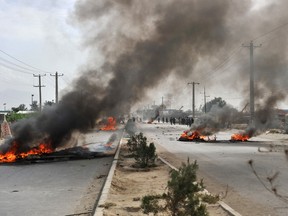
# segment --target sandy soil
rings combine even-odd
[[[111,187],[109,193],[108,197],[105,204],[104,216],[139,216],[144,215],[140,208],[141,202],[141,198],[146,195],[151,194],[162,194],[165,190],[169,176],[170,167],[159,160],[157,162],[157,167],[143,170],[133,168],[130,166],[134,163],[134,159],[126,157],[127,153],[126,145],[122,145],[119,158],[118,164],[115,172],[113,178]],[[217,204],[207,206],[210,216],[225,216],[230,215]],[[163,156],[163,152],[158,152]],[[161,215],[166,215],[164,214],[158,214]]]
[[[204,184],[206,188],[210,193],[215,194],[219,194],[223,201],[239,213],[244,216],[265,216],[274,215],[272,211],[267,206],[259,204],[260,203],[255,203],[248,198],[250,197],[244,197],[234,190],[226,185],[218,181],[212,176],[207,173],[203,172],[200,167],[197,175],[198,179],[204,179]],[[171,153],[161,146],[157,145],[157,141],[147,139],[152,142],[156,145],[157,150],[157,154],[171,164],[176,167],[180,167],[183,161]],[[273,140],[276,136],[278,141],[288,137],[288,135],[262,134],[261,138],[269,140]],[[210,212],[210,215],[214,216],[215,215],[223,215],[214,212]],[[262,213],[265,212],[265,214]],[[230,214],[225,214],[228,215]]]

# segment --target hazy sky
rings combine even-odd
[[[50,73],[54,74],[57,71],[65,76],[59,77],[59,89],[60,91],[68,85],[77,72],[77,68],[85,59],[85,53],[81,47],[81,40],[78,30],[71,25],[68,18],[73,9],[75,0],[14,0],[0,0],[0,24],[1,28],[0,41],[0,73],[1,77],[0,86],[0,110],[4,109],[4,103],[6,103],[6,110],[23,103],[30,109],[31,100],[34,93],[34,100],[39,100],[38,88],[32,86],[38,84],[38,78],[33,76],[33,74],[44,74],[44,71],[49,72],[42,79],[42,85],[47,86],[42,89],[42,102],[55,100],[55,77],[50,76]],[[15,58],[35,68],[28,66],[14,59]],[[37,71],[33,68],[42,69]],[[10,54],[12,58],[4,53]]]
[[[83,47],[83,43],[85,35],[81,34],[81,27],[75,25],[71,19],[71,15],[73,11],[76,0],[0,0],[0,24],[1,28],[0,41],[0,73],[1,77],[0,86],[0,110],[4,109],[4,103],[6,103],[6,110],[23,103],[30,109],[31,95],[34,94],[34,100],[38,100],[38,88],[32,86],[38,84],[38,78],[32,76],[35,74],[44,74],[46,71],[46,76],[42,77],[42,85],[47,86],[42,89],[42,102],[55,100],[55,77],[50,76],[50,72],[54,74],[57,71],[65,76],[59,77],[59,92],[69,86],[72,80],[79,74],[80,68],[87,60],[87,51]],[[204,71],[192,80],[189,76],[185,82],[185,79],[178,82],[172,77],[167,78],[159,87],[150,92],[151,96],[148,101],[141,105],[161,104],[162,96],[165,101],[174,90],[174,95],[170,97],[171,104],[170,108],[179,108],[183,105],[185,109],[191,108],[191,85],[186,84],[191,81],[200,82],[196,87],[196,109],[203,103],[204,99],[203,90],[205,85],[206,89],[206,94],[210,96],[207,100],[217,97],[221,97],[240,110],[243,105],[243,92],[233,91],[227,86],[227,80],[222,82],[217,75],[211,75],[208,71]],[[249,38],[245,38],[233,47],[229,47],[218,54],[224,57],[219,59],[224,59],[235,50],[241,46],[241,43],[249,42]],[[238,57],[221,67],[222,72],[221,76],[229,76],[226,72],[236,65],[239,60]],[[251,10],[259,10],[266,4],[274,1],[254,0],[255,5]],[[248,49],[243,48],[241,53],[249,59],[249,53]],[[14,59],[16,58],[25,63],[41,70],[36,70]],[[172,85],[175,85],[172,92],[164,91]],[[195,67],[203,70],[206,68],[200,63]],[[215,80],[218,85],[211,85],[211,80]],[[207,79],[210,79],[209,83],[205,84]],[[4,52],[15,58],[13,58],[3,53]],[[101,26],[99,23],[99,28],[101,32]],[[212,68],[206,67],[207,70]]]

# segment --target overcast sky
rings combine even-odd
[[[65,76],[59,77],[59,92],[69,86],[71,82],[79,73],[79,67],[85,63],[87,56],[86,52],[82,45],[83,41],[83,36],[74,24],[72,24],[71,16],[76,0],[0,0],[0,24],[1,28],[0,41],[0,110],[7,109],[24,103],[29,110],[33,94],[35,100],[39,101],[38,88],[32,86],[38,85],[38,78],[32,76],[35,74],[44,74],[46,71],[46,76],[42,77],[42,85],[46,85],[42,90],[42,102],[55,100],[55,77],[49,76],[57,71]],[[188,81],[180,85],[176,96],[171,97],[171,108],[179,108],[183,105],[185,109],[191,108],[191,85],[186,84],[192,80],[186,80]],[[208,100],[220,96],[240,110],[242,98],[240,92],[232,92],[222,84],[222,90],[220,82],[221,95],[215,94],[215,90],[206,85],[206,94],[211,97],[206,99]],[[204,87],[205,80],[194,80],[202,83],[196,87],[196,105],[197,109],[203,103],[204,99],[203,91]],[[168,92],[153,91],[150,101],[143,103],[149,105],[156,104],[160,104],[162,97],[168,98]],[[255,0],[255,11],[271,1]],[[165,85],[173,85],[174,81],[172,76],[171,81],[167,80],[158,89],[165,89]],[[217,82],[217,76],[212,78]],[[41,70],[35,70],[36,67]]]
[[[85,61],[85,53],[81,47],[81,39],[78,30],[70,24],[69,16],[72,12],[75,0],[12,0],[0,0],[0,24],[1,28],[0,41],[0,74],[1,78],[0,85],[0,110],[4,109],[4,103],[6,103],[6,109],[23,104],[30,108],[33,93],[33,99],[39,101],[39,97],[38,88],[32,86],[38,84],[38,78],[33,76],[33,74],[46,74],[42,79],[42,85],[47,86],[42,89],[42,102],[55,100],[55,77],[50,76],[50,73],[55,74],[56,71],[65,76],[59,77],[59,91],[66,87],[76,75],[78,67]],[[42,69],[36,71],[34,68]],[[31,68],[25,64],[32,66]],[[17,60],[24,62],[24,64]]]

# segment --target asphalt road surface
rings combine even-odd
[[[188,156],[190,160],[197,160],[201,172],[207,180],[214,182],[214,187],[218,186],[223,192],[228,185],[228,193],[224,201],[242,215],[278,215],[276,216],[288,215],[288,202],[284,202],[266,189],[256,177],[248,163],[249,160],[253,160],[256,171],[260,178],[266,185],[269,189],[271,188],[266,177],[273,176],[276,171],[280,173],[273,183],[276,187],[278,192],[284,196],[288,195],[288,189],[287,185],[288,179],[288,166],[286,157],[284,151],[286,143],[285,139],[279,140],[268,138],[264,136],[256,137],[252,138],[249,142],[231,142],[229,141],[233,131],[228,131],[217,133],[216,135],[218,142],[182,142],[177,140],[183,131],[189,128],[183,125],[157,124],[151,124],[139,123],[137,128],[141,131],[157,145],[163,147],[169,152],[174,154],[177,159],[186,163]],[[272,144],[280,145],[270,151],[269,146]]]
[[[0,164],[0,215],[3,216],[40,216],[59,216],[72,215],[76,213],[84,213],[80,215],[88,215],[92,212],[98,197],[100,191],[108,174],[113,158],[113,154],[120,138],[121,134],[121,130],[116,132],[104,131],[92,131],[88,134],[79,136],[79,142],[81,145],[85,144],[94,151],[100,151],[109,152],[110,156],[97,158],[88,160],[69,160],[65,161],[49,162],[42,161],[38,163],[29,164],[29,163]],[[109,138],[113,142],[108,144]]]

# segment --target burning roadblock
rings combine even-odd
[[[244,121],[243,117],[242,117],[241,113],[236,112],[235,109],[227,105],[223,107],[215,107],[208,113],[199,117],[192,125],[190,129],[183,132],[178,139],[179,141],[202,142],[246,142],[257,133],[261,131],[259,128],[258,131],[254,125],[244,124],[240,131],[235,133],[235,130],[233,130],[233,122],[238,121]],[[224,132],[224,130],[226,135],[218,141],[216,135],[218,136],[220,132]],[[227,132],[232,134],[229,136],[227,136]]]
[[[118,138],[116,123],[116,118],[112,117],[108,117],[105,125],[101,124],[100,129],[95,128],[84,134],[79,132],[72,133],[70,137],[64,140],[65,144],[60,147],[56,147],[53,144],[53,140],[48,137],[35,141],[29,145],[23,145],[24,141],[13,136],[13,130],[11,131],[8,123],[3,126],[5,122],[1,125],[5,132],[9,131],[10,135],[6,137],[4,141],[0,146],[0,163],[17,163],[30,162],[28,163],[37,162],[47,162],[67,160],[86,159],[90,159],[98,157],[108,156],[115,151]],[[115,130],[117,132],[110,133]]]
[[[212,141],[209,136],[200,135],[202,134],[198,131],[197,130],[193,131],[192,131],[187,130],[183,132],[178,140],[181,141],[192,141],[199,142]],[[216,141],[216,135],[213,140],[214,141]]]
[[[244,141],[242,142],[247,141],[249,141],[247,140],[251,137],[250,136],[244,133],[236,133],[238,134],[233,134],[231,137],[230,141]]]
[[[112,131],[116,130],[116,118],[112,117],[108,117],[106,124],[102,127],[101,126],[100,130],[107,131]]]
[[[194,130],[187,130],[183,132],[179,138],[178,141],[191,142],[216,142],[217,140],[217,138],[215,134],[210,136],[201,134],[201,132],[197,130],[193,131]],[[232,134],[230,140],[227,140],[225,141],[236,142],[247,142],[252,136],[247,132],[238,132],[240,133],[236,133]],[[220,140],[222,142],[226,140]]]

